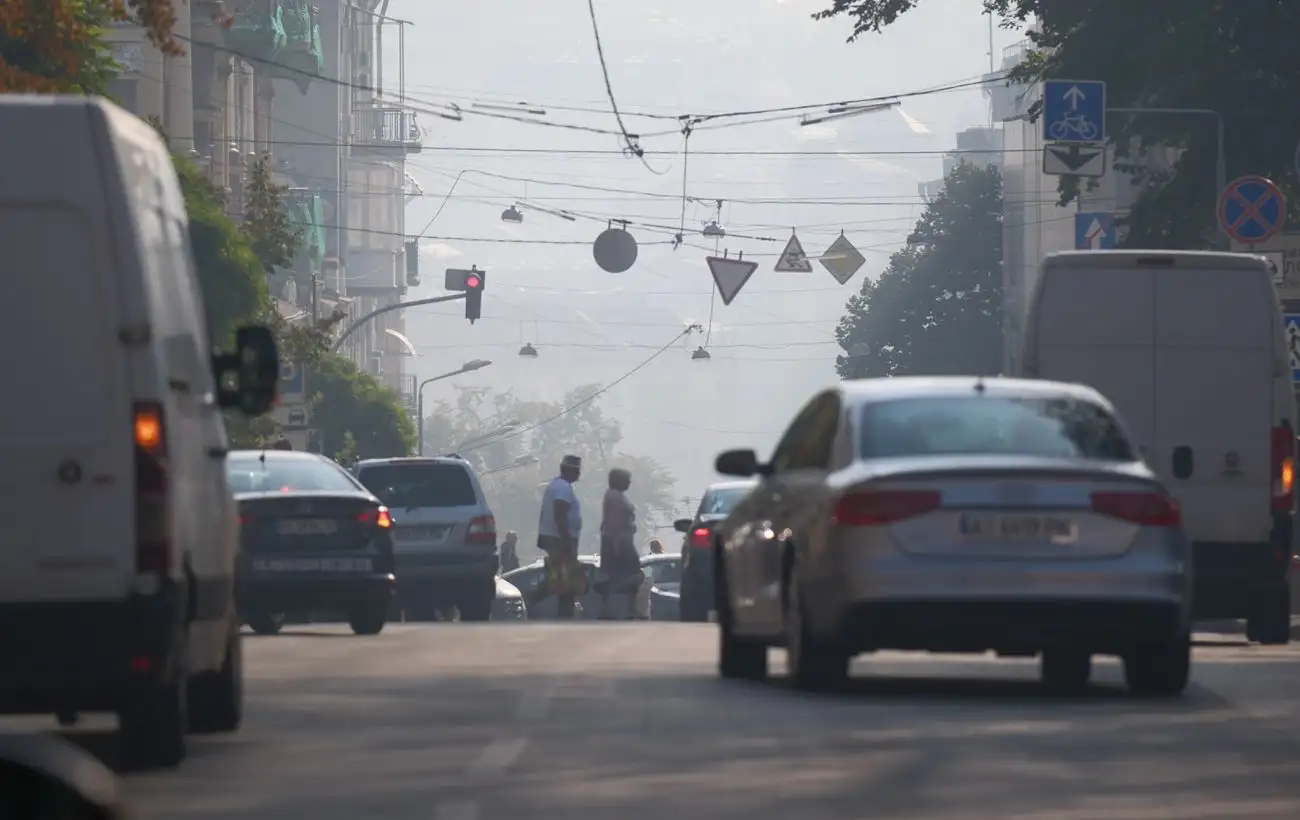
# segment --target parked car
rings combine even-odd
[[[693,518],[680,519],[674,522],[674,529],[684,534],[681,552],[682,564],[680,590],[680,619],[684,621],[707,622],[714,605],[714,565],[713,530],[758,483],[752,479],[717,482],[708,487]]]
[[[596,578],[599,570],[599,557],[595,555],[582,555],[577,559],[586,568],[589,581],[586,594],[576,600],[575,618],[594,619],[598,617],[600,608],[600,596],[594,589],[591,580]],[[538,560],[534,562],[502,575],[502,579],[519,589],[527,601],[537,587],[545,578],[544,561]],[[528,619],[556,619],[558,615],[556,598],[548,597],[535,606],[528,607]]]
[[[309,621],[313,612],[342,612],[356,635],[374,635],[382,632],[395,589],[392,519],[387,507],[338,464],[318,454],[279,450],[232,451],[226,461],[227,479],[236,497],[241,525],[241,565],[240,603],[245,621],[257,634],[277,634],[288,620]]]
[[[646,576],[637,597],[636,611],[638,616],[650,620],[679,620],[679,592],[682,576],[682,556],[678,554],[651,554],[641,558],[641,567]]]
[[[496,595],[493,605],[491,620],[496,621],[514,621],[527,620],[527,608],[521,591],[515,586],[501,577],[496,577],[495,582]]]
[[[816,395],[795,417],[770,459],[761,463],[751,449],[725,452],[716,459],[718,473],[759,478],[759,484],[718,528],[714,537],[719,589],[720,671],[724,677],[753,678],[766,675],[769,645],[785,647],[789,677],[798,688],[832,688],[846,677],[854,654],[884,649],[1041,656],[1041,680],[1052,689],[1071,690],[1087,685],[1093,654],[1119,655],[1128,686],[1135,693],[1176,696],[1187,686],[1191,663],[1192,560],[1178,504],[1145,463],[1108,401],[1092,388],[1064,383],[996,378],[899,378],[848,381]]]
[[[398,584],[398,603],[407,620],[424,621],[440,620],[440,614],[455,608],[463,621],[485,621],[490,618],[496,595],[496,579],[499,563],[495,520],[475,471],[460,457],[365,459],[354,466],[354,476],[392,510]]]

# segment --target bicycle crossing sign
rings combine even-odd
[[[1091,143],[1105,140],[1106,82],[1091,80],[1049,80],[1044,83],[1042,112],[1043,138],[1045,142],[1080,142]]]
[[[813,267],[797,236],[793,231],[791,236],[780,256],[774,268],[775,272],[804,273],[809,273],[813,271]]]

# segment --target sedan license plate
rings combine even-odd
[[[278,521],[276,525],[277,533],[284,536],[309,536],[332,535],[337,533],[338,525],[336,521],[327,519],[288,519]]]
[[[367,573],[372,571],[372,560],[368,558],[338,558],[334,559],[258,559],[253,562],[254,571],[277,572],[342,572]]]
[[[1009,541],[1047,541],[1053,543],[1070,543],[1077,539],[1077,526],[1071,519],[1054,516],[1022,515],[978,515],[966,514],[961,517],[959,525],[961,535],[966,539],[980,541],[992,540]]]
[[[395,539],[400,542],[420,542],[438,540],[442,538],[447,530],[446,526],[401,526],[396,528]]]

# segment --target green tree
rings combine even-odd
[[[264,311],[269,302],[269,292],[261,264],[248,239],[225,213],[225,198],[193,162],[183,157],[174,157],[174,164],[179,177],[190,225],[190,242],[204,299],[207,322],[214,343],[221,345],[230,341],[237,326],[246,323]]]
[[[292,265],[304,239],[304,228],[293,222],[286,207],[288,187],[275,184],[273,176],[272,156],[264,152],[249,165],[245,191],[246,197],[243,229],[249,240],[257,258],[262,264],[268,276],[274,274],[276,269]]]
[[[350,360],[331,354],[321,358],[309,374],[308,388],[313,395],[310,403],[312,423],[319,433],[319,451],[330,456],[339,455],[347,459],[397,457],[409,455],[415,450],[416,438],[414,424],[394,392],[384,387],[370,375],[359,371]]]
[[[876,281],[868,280],[848,302],[835,334],[846,354],[837,358],[837,371],[842,378],[976,373],[989,374],[999,371],[1002,348],[1002,195],[1000,175],[996,167],[961,163],[947,176],[942,192],[928,205],[903,249],[892,255],[886,269]]]
[[[1113,108],[1203,109],[1218,112],[1225,124],[1228,177],[1257,173],[1274,179],[1292,194],[1298,194],[1293,166],[1300,129],[1300,55],[1291,38],[1300,27],[1300,2],[1223,2],[1219,0],[1151,0],[1139,4],[1107,0],[969,0],[1012,26],[1037,17],[1042,32],[1028,34],[1035,51],[1015,72],[1015,79],[1026,82],[1053,77],[1096,79],[1107,82],[1108,105]],[[1172,172],[1140,174],[1141,196],[1129,217],[1126,244],[1132,247],[1204,248],[1214,241],[1217,192],[1215,185],[1216,134],[1213,117],[1169,114],[1115,115],[1108,117],[1109,136],[1116,146],[1117,167],[1138,171],[1136,156],[1157,144],[1183,150]],[[823,19],[845,15],[853,20],[853,38],[883,29],[924,0],[834,0],[830,8],[813,16]],[[1076,190],[1063,178],[1063,198],[1072,198]],[[1300,215],[1300,196],[1292,195],[1292,217]]]
[[[675,477],[652,457],[619,453],[618,446],[622,439],[621,424],[603,414],[595,397],[595,385],[574,389],[559,402],[525,401],[508,392],[497,393],[484,388],[461,388],[454,400],[437,402],[425,420],[426,451],[431,454],[460,453],[478,470],[500,529],[519,532],[522,558],[534,555],[542,485],[557,474],[560,459],[567,453],[582,457],[587,472],[576,487],[585,518],[582,551],[596,551],[601,504],[608,470],[619,466],[633,472],[633,484],[628,496],[637,504],[641,541],[654,537],[651,525],[672,520]]]

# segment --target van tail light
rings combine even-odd
[[[140,402],[134,405],[133,426],[135,465],[135,504],[136,570],[138,574],[167,574],[172,570],[165,423],[163,408],[158,403]]]
[[[393,522],[388,508],[384,506],[380,506],[376,508],[364,511],[357,516],[357,520],[361,523],[375,526],[382,529],[391,528]]]
[[[467,543],[490,544],[496,546],[496,528],[494,516],[489,516],[474,517],[469,523],[465,539]]]
[[[1181,525],[1181,510],[1176,500],[1162,493],[1156,492],[1096,492],[1091,495],[1092,510],[1096,513],[1142,526],[1159,527],[1175,527]]]
[[[1273,478],[1272,509],[1277,512],[1289,513],[1295,510],[1294,488],[1294,477],[1296,454],[1296,442],[1295,433],[1287,423],[1272,429],[1271,448],[1271,474]]]
[[[833,523],[842,526],[879,526],[894,523],[929,513],[941,507],[941,492],[925,490],[857,490],[848,492],[838,500],[833,515]]]
[[[705,527],[697,527],[690,532],[689,543],[690,547],[698,549],[708,549],[711,545],[711,532],[709,528]]]

